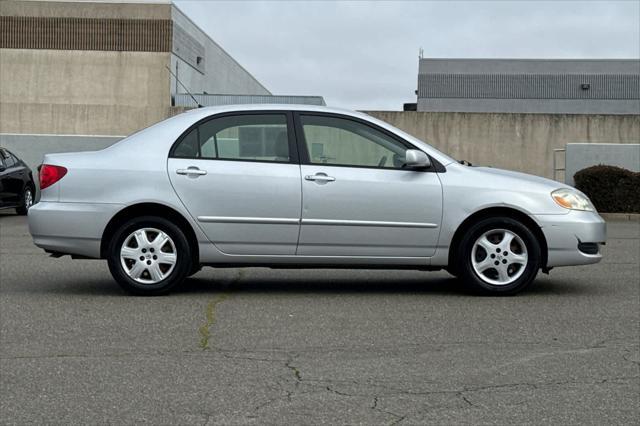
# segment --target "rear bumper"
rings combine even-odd
[[[547,267],[594,264],[603,259],[598,246],[606,242],[606,223],[596,212],[571,211],[564,215],[532,215],[533,219],[540,225],[548,246],[548,252]]]
[[[100,246],[103,232],[110,219],[124,206],[120,204],[76,203],[66,203],[43,201],[32,206],[28,212],[29,230],[36,245],[47,251],[68,254],[72,254],[95,258],[100,258]]]

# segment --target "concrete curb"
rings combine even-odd
[[[629,221],[640,222],[640,214],[636,213],[599,213],[601,217],[607,221]]]

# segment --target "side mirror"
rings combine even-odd
[[[431,162],[427,154],[419,150],[411,149],[406,151],[405,156],[405,160],[404,167],[409,168],[416,168],[414,169],[423,168],[427,168],[431,166]]]

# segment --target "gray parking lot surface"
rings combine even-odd
[[[24,218],[3,214],[0,218],[0,358],[1,364],[0,423],[225,424],[505,424],[509,423],[632,424],[639,419],[640,225],[636,222],[610,222],[604,261],[597,265],[556,269],[548,276],[541,274],[528,293],[506,298],[472,296],[449,274],[403,271],[205,269],[168,297],[145,298],[126,296],[112,280],[105,262],[50,258],[32,244]]]

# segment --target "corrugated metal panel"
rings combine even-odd
[[[620,74],[504,74],[420,74],[418,81],[418,98],[460,98],[533,99],[640,99],[640,75]],[[582,88],[583,83],[589,85],[588,91]]]
[[[31,49],[82,50],[167,52],[171,51],[172,31],[172,20],[136,19],[64,18],[0,16],[0,48]]]
[[[326,105],[322,96],[298,96],[276,95],[235,95],[213,94],[193,94],[199,105],[206,106],[236,105],[239,104],[300,104],[324,106]],[[185,107],[198,107],[189,94],[176,94],[174,98],[174,105]]]

